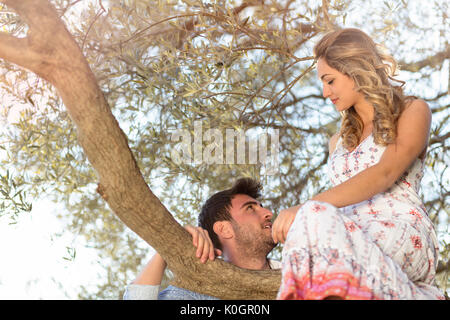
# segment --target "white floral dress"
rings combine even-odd
[[[348,299],[445,299],[444,295],[435,285],[435,272],[438,260],[438,245],[433,225],[418,195],[425,160],[417,159],[391,188],[363,202],[341,208],[337,208],[327,203],[315,201],[307,201],[299,210],[287,236],[282,255],[282,282],[277,299],[320,299],[332,295]],[[386,147],[375,144],[371,134],[356,148],[350,152],[343,147],[340,139],[328,162],[329,177],[333,185],[337,185],[378,162]]]

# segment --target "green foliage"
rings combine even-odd
[[[334,26],[358,26],[386,45],[400,61],[407,93],[420,95],[427,100],[433,111],[433,122],[423,195],[442,242],[441,260],[448,261],[448,246],[443,243],[448,233],[448,153],[449,107],[448,88],[436,84],[436,78],[449,79],[449,56],[438,55],[449,51],[448,5],[439,2],[423,4],[419,1],[389,1],[369,3],[365,1],[233,1],[112,0],[108,1],[54,1],[67,25],[82,49],[121,127],[128,136],[130,147],[149,186],[180,223],[196,224],[196,216],[208,194],[229,187],[236,177],[251,176],[261,180],[264,185],[264,205],[274,211],[303,202],[328,186],[325,165],[328,155],[328,139],[339,127],[339,114],[322,98],[320,82],[316,79],[311,57],[312,47],[323,32]],[[65,204],[67,210],[59,215],[67,225],[67,231],[84,237],[89,246],[98,250],[98,258],[105,270],[96,288],[81,285],[79,298],[120,298],[125,285],[133,279],[147,258],[148,246],[128,230],[108,208],[95,191],[97,179],[76,141],[76,131],[57,95],[46,83],[2,60],[0,67],[0,87],[9,97],[3,104],[5,116],[14,114],[17,102],[29,107],[16,122],[9,125],[1,137],[5,160],[2,164],[0,205],[16,214],[31,210],[30,197],[46,196]],[[216,165],[175,163],[170,154],[177,144],[170,139],[175,129],[195,130],[194,121],[201,121],[204,132],[212,127],[224,132],[227,128],[240,129],[252,134],[279,130],[280,142],[279,174],[266,176],[261,165],[239,164]],[[23,34],[27,28],[19,18],[4,7],[0,13],[0,26],[17,35]],[[448,270],[440,275],[440,284],[444,289],[448,284]],[[70,248],[66,258],[75,259],[76,248]],[[431,23],[438,18],[439,24]]]
[[[27,202],[27,197],[26,193],[23,189],[23,179],[19,176],[15,177],[11,176],[8,169],[5,174],[0,174],[0,218],[5,215],[9,216],[11,224],[17,223],[18,214],[22,212],[30,212],[32,209],[32,204],[29,202]]]

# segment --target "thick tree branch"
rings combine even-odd
[[[449,59],[450,59],[450,45],[446,50],[437,53],[422,60],[410,63],[400,62],[399,64],[402,70],[413,72],[416,72],[423,68],[427,66],[432,67],[442,64],[444,60]]]
[[[28,44],[26,39],[21,38],[17,38],[8,34],[4,33],[0,33],[0,58],[1,58],[18,65],[25,66],[30,64],[30,56],[29,52],[27,53],[28,48]]]
[[[118,217],[132,230],[161,254],[176,277],[178,286],[226,299],[270,299],[275,297],[280,281],[280,273],[275,271],[255,271],[243,270],[220,260],[203,264],[196,258],[189,234],[180,226],[146,184],[128,145],[127,138],[114,117],[80,49],[58,16],[55,10],[47,0],[3,0],[2,2],[14,9],[29,25],[29,34],[24,40],[28,45],[23,53],[23,61],[18,61],[19,65],[32,71],[45,78],[55,86],[77,128],[78,140],[91,164],[97,172],[99,180],[98,191]],[[4,59],[11,58],[10,53],[17,46],[11,38],[3,37],[4,43],[11,43],[6,52]]]

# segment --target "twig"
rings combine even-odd
[[[279,76],[285,71],[300,61],[294,61],[287,66],[282,69],[274,75],[261,86],[250,98],[246,104],[241,112],[240,116],[241,118],[250,104],[253,100],[262,90],[264,88],[272,81]],[[264,108],[266,105],[263,107]]]
[[[232,49],[233,52],[243,51],[258,50],[263,50],[277,52],[287,56],[295,60],[295,62],[310,60],[314,59],[315,58],[311,56],[300,58],[298,58],[294,55],[290,53],[285,50],[280,49],[271,47],[249,47],[245,48],[240,48]]]
[[[82,43],[81,48],[82,52],[84,50],[84,46],[88,35],[90,32],[90,31],[94,24],[104,11],[105,12],[106,12],[102,6],[102,10],[98,10],[100,11],[98,12],[89,26],[87,31],[84,37]]]
[[[81,2],[81,0],[77,0],[75,1],[70,3],[63,9],[62,10],[61,15],[60,13],[60,17],[64,16],[64,15],[67,11],[70,8],[79,2]]]

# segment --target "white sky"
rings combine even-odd
[[[46,199],[33,202],[33,209],[31,213],[23,213],[19,215],[18,224],[8,225],[10,221],[7,217],[0,219],[0,299],[77,299],[78,286],[82,285],[94,284],[97,280],[97,271],[95,267],[97,256],[94,250],[87,248],[76,238],[71,235],[65,234],[60,237],[53,235],[62,232],[63,224],[57,218],[57,211],[64,208]],[[67,260],[63,258],[70,258],[66,247],[76,247],[76,257],[72,260]],[[65,288],[59,288],[58,282],[62,282]],[[56,283],[53,279],[57,279]]]

